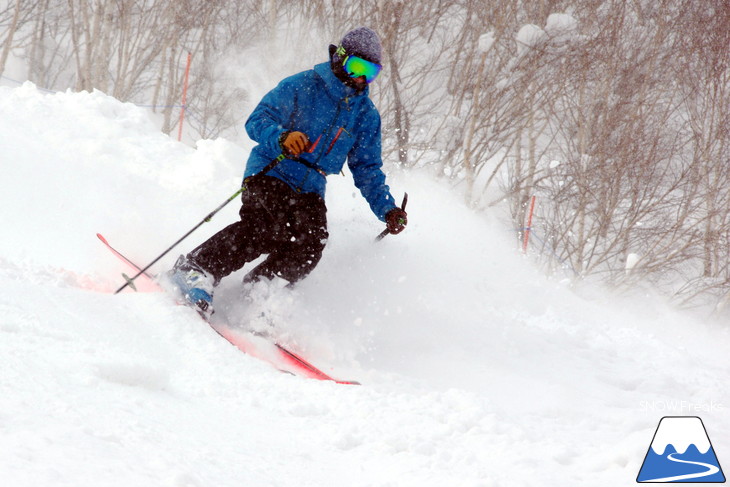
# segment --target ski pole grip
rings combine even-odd
[[[391,232],[386,228],[377,236],[375,240],[376,242],[381,240]],[[402,201],[401,208],[401,209],[405,211],[408,200],[408,193],[406,192]]]

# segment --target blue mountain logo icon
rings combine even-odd
[[[678,417],[668,416],[661,419],[647,453],[637,478],[638,483],[682,483],[686,482],[701,483],[724,483],[726,480],[715,453],[703,423],[699,417]]]

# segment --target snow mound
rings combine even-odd
[[[656,422],[670,404],[728,404],[728,393],[722,382],[730,365],[728,330],[689,320],[643,295],[623,300],[590,288],[577,293],[538,274],[518,251],[518,243],[495,215],[473,214],[444,184],[423,173],[403,173],[389,166],[393,194],[409,193],[409,229],[374,244],[372,240],[382,230],[348,177],[332,176],[327,197],[331,236],[320,266],[293,291],[274,286],[259,290],[254,305],[274,320],[277,333],[322,368],[365,384],[355,388],[291,377],[239,352],[209,329],[187,308],[175,306],[163,293],[110,294],[121,282],[122,264],[95,239],[98,231],[136,262],[148,263],[238,188],[248,149],[224,140],[200,141],[193,150],[157,132],[144,110],[97,92],[44,94],[29,83],[14,89],[0,88],[0,137],[3,161],[0,255],[0,470],[7,485],[108,486],[257,485],[621,485],[635,478]],[[159,273],[170,267],[175,258],[238,217],[235,202],[152,269]],[[245,319],[239,272],[222,282],[216,305],[233,319]],[[730,421],[722,409],[703,412],[703,421],[719,431],[728,430]],[[727,435],[718,435],[717,452],[730,451]]]

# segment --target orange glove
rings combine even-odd
[[[298,131],[288,131],[281,134],[279,138],[279,144],[286,155],[297,157],[303,152],[309,148],[310,142],[306,134]]]

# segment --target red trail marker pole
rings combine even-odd
[[[531,196],[531,202],[527,222],[524,233],[523,246],[523,253],[526,253],[528,245],[532,222],[536,198],[535,196]]]

